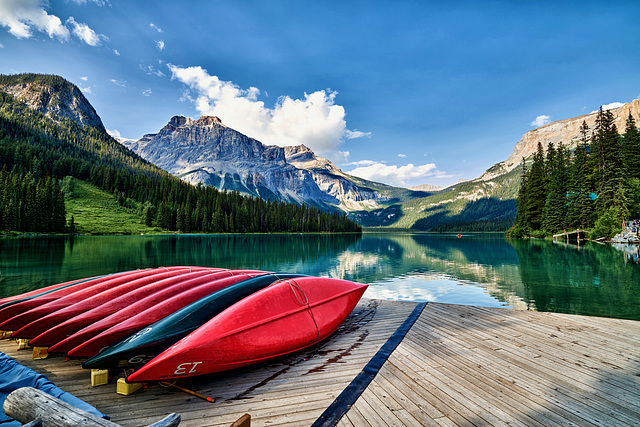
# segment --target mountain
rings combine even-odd
[[[187,182],[194,184],[200,183],[222,190],[235,190],[241,193],[266,199],[275,199],[300,204],[304,203],[331,210],[339,209],[345,211],[373,209],[424,194],[360,179],[344,173],[328,160],[315,155],[309,148],[303,145],[292,147],[267,146],[258,141],[224,125],[218,117],[204,116],[196,120],[176,115],[157,134],[147,134],[137,141],[121,141],[129,148],[145,159]]]
[[[145,160],[107,134],[98,115],[77,87],[58,76],[30,74],[0,76],[0,230],[11,232],[74,232],[103,234],[171,231],[221,233],[270,232],[351,232],[361,230],[358,225],[342,216],[333,214],[308,206],[284,203],[269,203],[261,199],[244,197],[236,193],[220,192],[215,188],[190,185]],[[243,139],[237,144],[246,150],[245,157],[262,156],[270,161],[284,165],[284,154]],[[217,125],[213,117],[203,120],[204,127]],[[177,128],[187,120],[183,118],[169,124]],[[221,146],[219,157],[228,155]]]
[[[47,117],[57,121],[61,118],[69,119],[82,126],[95,127],[104,131],[103,123],[93,107],[77,87],[63,78],[55,75],[29,74],[15,75],[0,75],[0,91],[11,94],[19,101],[23,102],[32,110],[43,114]]]
[[[512,223],[516,213],[515,201],[520,184],[522,158],[530,160],[540,141],[545,151],[551,142],[556,146],[561,143],[570,149],[575,147],[580,137],[580,128],[585,121],[592,132],[595,127],[597,111],[589,114],[563,120],[556,121],[528,132],[515,144],[513,152],[507,159],[492,166],[479,177],[474,180],[458,183],[428,196],[405,201],[396,205],[370,210],[350,212],[349,216],[365,226],[374,227],[380,226],[431,231],[506,231]],[[611,109],[618,132],[624,132],[626,120],[630,112],[636,118],[640,116],[640,100],[636,100]]]
[[[561,143],[571,149],[575,148],[580,136],[580,128],[584,121],[592,132],[594,128],[598,111],[594,111],[589,114],[563,120],[558,120],[525,133],[521,139],[516,143],[513,152],[505,161],[498,163],[485,172],[480,178],[485,181],[489,180],[496,176],[509,172],[519,165],[523,158],[527,159],[535,153],[539,141],[545,151],[552,142],[556,147]],[[630,113],[636,118],[640,116],[640,98],[618,107],[609,109],[614,117],[614,122],[619,132],[624,132],[626,120]]]

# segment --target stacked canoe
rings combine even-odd
[[[0,331],[13,338],[27,339],[31,346],[48,348],[48,353],[63,353],[70,357],[87,358],[82,366],[93,369],[126,368],[136,369],[126,379],[130,382],[164,380],[213,373],[247,366],[297,351],[316,344],[331,335],[349,315],[366,290],[366,285],[343,280],[264,271],[182,266],[176,266],[123,272],[62,283],[0,300]]]

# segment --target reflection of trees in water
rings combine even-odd
[[[65,255],[65,238],[54,238],[38,236],[39,237],[0,238],[0,298],[25,292],[55,283],[62,270],[62,261]],[[52,266],[44,271],[40,267],[44,265]],[[19,269],[18,266],[25,266]]]
[[[528,289],[528,295],[539,311],[547,311],[609,317],[626,318],[640,320],[640,270],[638,265],[626,263],[621,253],[607,245],[588,244],[580,247],[560,245],[551,242],[531,239],[515,239],[509,241],[515,249],[519,260],[519,268],[521,279]]]

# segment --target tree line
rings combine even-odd
[[[517,211],[513,226],[506,234],[512,237],[541,237],[566,230],[581,229],[590,231],[590,238],[611,237],[621,230],[623,219],[640,217],[640,133],[630,112],[626,120],[624,133],[620,134],[615,124],[612,112],[601,108],[598,113],[593,131],[583,122],[578,143],[575,149],[570,150],[561,144],[557,147],[550,143],[545,153],[540,142],[530,164],[523,157],[521,182],[517,197]]]
[[[33,110],[7,93],[0,91],[0,165],[3,169],[0,178],[0,229],[17,231],[60,232],[64,229],[61,219],[66,215],[59,180],[67,176],[88,182],[114,195],[122,205],[139,204],[143,206],[142,220],[148,225],[182,232],[360,232],[362,227],[338,212],[327,212],[312,206],[290,204],[244,196],[237,192],[220,191],[212,187],[194,186],[180,180],[139,157],[121,145],[101,129],[80,126],[71,120],[62,118],[51,119]],[[45,215],[53,214],[51,221],[39,220]]]

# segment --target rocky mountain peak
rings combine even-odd
[[[528,158],[536,152],[539,141],[545,151],[552,142],[556,147],[561,144],[568,148],[575,148],[580,137],[580,128],[584,121],[593,133],[598,112],[594,111],[588,114],[563,120],[558,120],[525,133],[522,138],[517,142],[511,155],[504,161],[493,166],[479,178],[484,181],[492,179],[499,175],[506,173],[512,170],[521,162],[523,157]],[[627,118],[630,112],[637,122],[640,115],[640,98],[619,107],[610,109],[614,117],[614,122],[619,132],[624,132]]]
[[[79,88],[61,77],[53,75],[31,74],[20,74],[16,75],[6,75],[0,76],[0,90],[10,94],[33,110],[39,112],[52,119],[64,118],[72,120],[81,126],[90,126],[104,130],[104,125],[93,107],[82,93]]]
[[[201,126],[205,126],[222,125],[222,123],[221,119],[216,116],[201,116],[196,122],[197,125]]]

